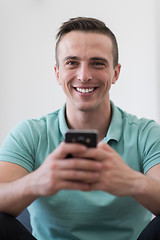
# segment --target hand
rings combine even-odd
[[[72,189],[88,191],[90,187],[90,183],[96,182],[99,178],[100,174],[99,172],[101,168],[101,163],[97,162],[93,160],[82,159],[75,157],[68,159],[64,158],[70,153],[74,156],[80,155],[80,153],[84,154],[89,150],[85,146],[81,144],[61,143],[46,159],[42,165],[35,171],[31,175],[31,179],[30,184],[32,191],[37,197],[42,196],[46,196],[54,194],[60,190],[65,189]]]
[[[105,191],[117,196],[123,196],[132,195],[136,192],[136,188],[138,183],[137,178],[141,173],[137,172],[132,169],[126,164],[118,153],[111,148],[108,144],[104,143],[99,143],[96,149],[88,149],[88,151],[80,155],[80,156],[84,158],[88,158],[89,157],[101,162],[102,164],[101,173],[100,171],[100,176],[97,182],[93,182],[90,186],[90,190],[100,190]]]

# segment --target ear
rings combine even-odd
[[[58,68],[57,63],[54,67],[56,79],[57,79],[59,85],[61,85],[59,75],[59,66]]]
[[[121,68],[121,65],[119,64],[115,67],[114,71],[114,75],[112,80],[112,84],[115,84],[119,77],[120,72]]]

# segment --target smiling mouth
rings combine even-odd
[[[96,90],[94,89],[97,89],[97,87],[85,88],[74,87],[76,88],[74,89],[78,92],[83,93],[90,93]]]

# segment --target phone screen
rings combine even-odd
[[[70,143],[80,143],[86,145],[88,147],[96,147],[98,140],[98,134],[97,130],[70,130],[66,132],[65,137],[65,142]]]

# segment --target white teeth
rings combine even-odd
[[[94,91],[94,88],[86,88],[88,89],[80,88],[76,88],[77,91],[83,93],[88,93]]]

